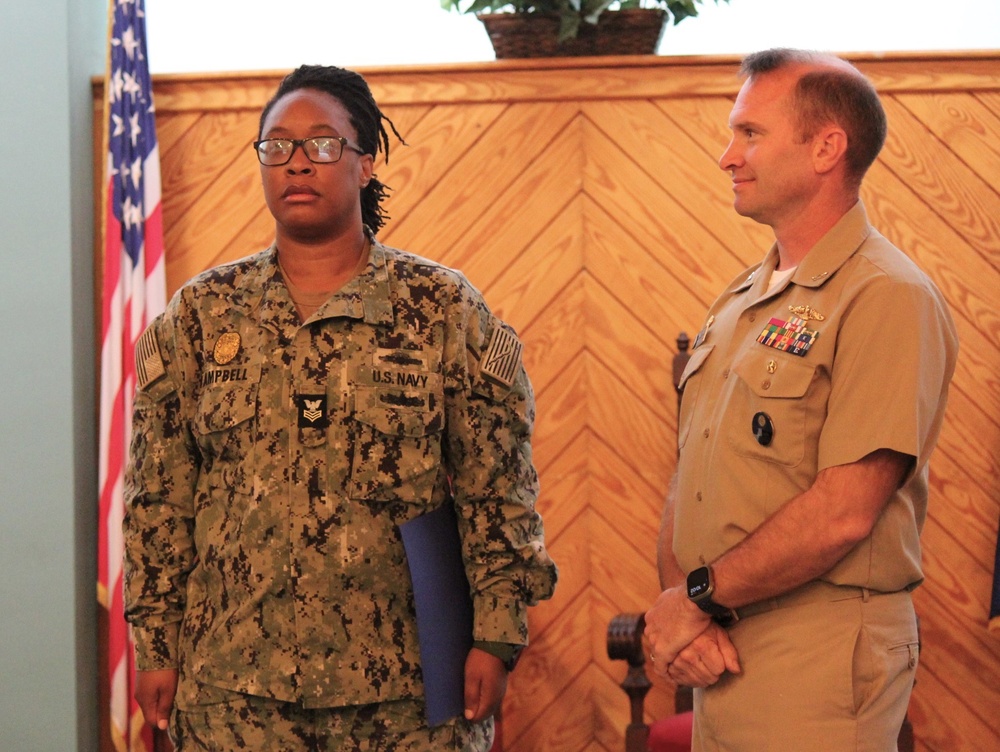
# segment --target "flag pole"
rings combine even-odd
[[[116,0],[108,0],[106,28],[105,61],[101,108],[101,123],[100,202],[99,267],[95,272],[95,279],[101,280],[101,311],[104,311],[104,270],[106,261],[105,257],[107,248],[107,214],[109,207],[108,187],[109,181],[108,159],[110,136],[109,116],[110,108],[109,97],[112,61],[111,51],[114,22],[114,8]],[[98,579],[98,601],[104,608],[108,608],[110,604],[107,591]],[[100,385],[97,386],[100,394]]]
[[[109,304],[106,274],[108,263],[108,213],[111,209],[109,157],[110,137],[110,92],[112,73],[112,47],[114,31],[114,17],[116,0],[108,0],[106,22],[104,75],[101,96],[101,135],[99,199],[100,203],[100,222],[98,267],[95,279],[100,280],[101,343],[99,351],[103,364],[98,369],[98,394],[103,418],[106,382],[106,375],[103,363]],[[103,702],[100,717],[108,738],[116,752],[127,752],[132,746],[127,727],[119,729],[115,711],[115,670],[111,651],[113,609],[111,589],[115,583],[105,581],[109,552],[105,551],[98,563],[97,599],[104,611],[99,638],[103,642],[99,653],[104,663],[99,674],[103,683],[99,695]],[[108,439],[102,419],[99,424],[100,430],[99,445],[104,445]],[[99,494],[103,499],[105,479],[99,474]],[[100,507],[98,513],[98,525],[108,524]],[[103,471],[105,464],[102,456],[100,463]]]

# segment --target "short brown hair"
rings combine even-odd
[[[845,130],[848,144],[845,159],[849,177],[859,186],[865,174],[880,152],[886,139],[887,125],[886,115],[874,86],[866,77],[845,61],[834,56],[816,52],[784,48],[775,48],[750,54],[743,60],[740,70],[741,75],[749,78],[797,65],[816,66],[801,76],[796,85],[794,96],[799,128],[803,138],[808,139],[823,125],[834,122]]]

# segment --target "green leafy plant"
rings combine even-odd
[[[441,0],[442,9],[465,13],[558,13],[560,18],[559,42],[576,37],[582,23],[596,25],[602,12],[639,8],[653,8],[666,10],[675,25],[686,18],[698,15],[698,7],[704,0]]]

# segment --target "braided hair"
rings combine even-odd
[[[283,96],[300,89],[313,89],[327,93],[341,102],[349,114],[351,123],[357,132],[359,145],[363,151],[375,157],[379,151],[383,151],[387,164],[389,156],[389,137],[383,122],[387,123],[401,143],[406,143],[390,119],[383,114],[376,103],[367,83],[361,75],[353,71],[333,66],[303,65],[285,77],[272,97],[263,108],[260,118],[258,138],[263,132],[264,122],[274,106]],[[389,218],[381,204],[391,190],[374,176],[361,191],[362,220],[375,234]]]

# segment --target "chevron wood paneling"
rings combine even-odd
[[[368,69],[363,72],[408,145],[393,140],[389,163],[377,166],[380,177],[393,188],[382,241],[460,267],[522,336],[539,408],[534,448],[544,490],[539,503],[561,578],[555,598],[531,610],[532,644],[511,680],[503,721],[505,748],[511,752],[621,751],[629,704],[619,687],[625,667],[606,658],[606,624],[616,612],[645,610],[657,594],[655,543],[662,498],[674,467],[676,407],[670,364],[678,331],[696,332],[713,297],[744,267],[759,260],[772,241],[770,231],[733,213],[729,183],[716,163],[729,138],[727,118],[738,87],[735,58],[654,58],[502,61],[464,66]],[[883,94],[890,121],[890,140],[866,182],[863,196],[876,225],[937,280],[953,309],[963,344],[946,423],[932,466],[932,500],[924,534],[926,582],[915,594],[925,645],[910,711],[920,750],[1000,749],[1000,640],[985,627],[1000,506],[1000,191],[1000,55],[983,54],[858,57]],[[203,268],[254,252],[270,243],[273,226],[260,195],[258,168],[249,147],[261,107],[281,77],[277,74],[165,76],[154,79],[161,156],[169,286],[172,291]],[[671,712],[673,687],[658,678],[646,702],[649,719]]]

